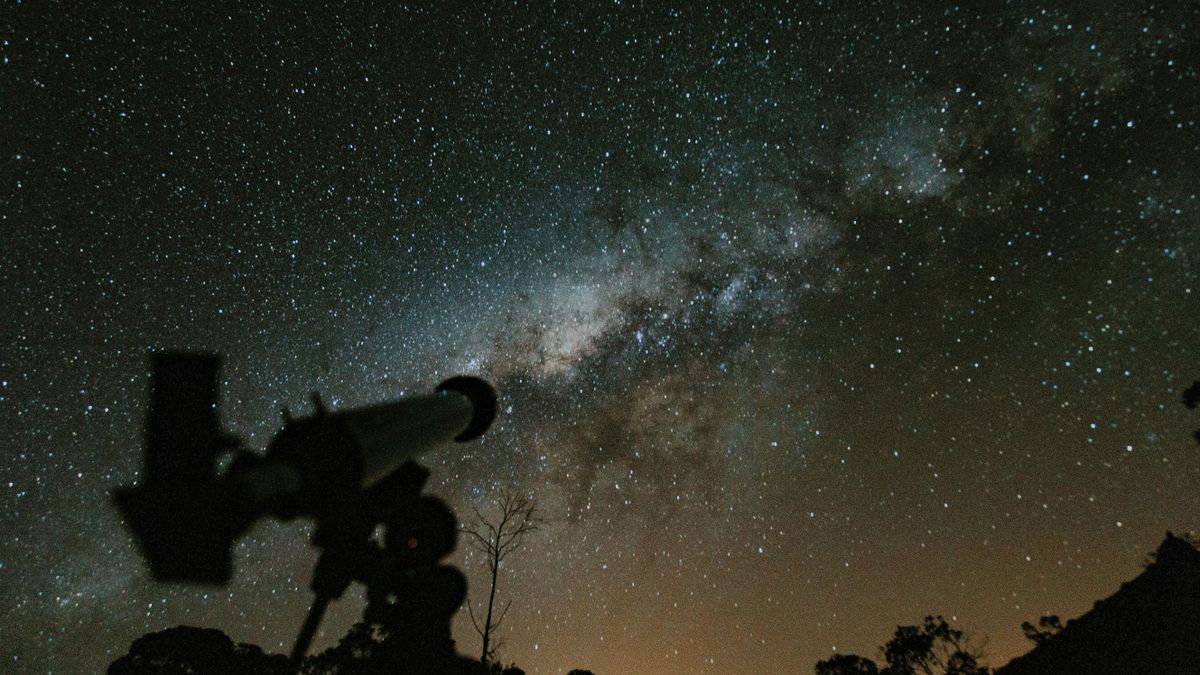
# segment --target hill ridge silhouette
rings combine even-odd
[[[1068,673],[1091,674],[1125,674],[1196,675],[1200,661],[1200,552],[1192,542],[1169,532],[1140,575],[1122,584],[1115,593],[1094,603],[1093,608],[1065,625],[1062,630],[997,670],[994,675],[1041,675]]]

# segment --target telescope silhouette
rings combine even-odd
[[[435,626],[425,639],[450,646],[448,622],[466,595],[465,581],[460,572],[437,562],[455,549],[458,520],[440,500],[420,494],[429,473],[413,459],[446,443],[476,439],[488,429],[497,414],[497,398],[491,386],[480,378],[461,376],[443,381],[432,393],[345,411],[330,411],[313,393],[314,415],[295,419],[284,409],[285,424],[262,456],[241,448],[239,440],[221,430],[217,416],[219,355],[167,352],[153,356],[151,394],[145,434],[145,471],[137,485],[118,487],[113,497],[157,580],[224,584],[232,577],[231,546],[260,517],[313,517],[317,525],[312,542],[322,550],[311,585],[317,595],[293,651],[293,660],[303,658],[329,601],[340,597],[352,580],[368,585],[369,615],[389,616],[404,612],[412,627]],[[382,546],[371,537],[379,524],[386,528]]]

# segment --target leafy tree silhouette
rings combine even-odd
[[[360,622],[355,624],[336,646],[306,660],[301,671],[302,675],[363,675],[381,673],[405,673],[414,672],[400,664],[389,663],[386,659],[388,632],[380,626]],[[438,670],[438,673],[460,673],[464,675],[525,675],[525,671],[514,663],[504,667],[499,663],[493,663],[486,669],[476,661],[468,659],[460,659],[455,670]]]
[[[514,665],[503,670],[496,666],[490,671],[477,661],[456,655],[451,644],[449,653],[434,653],[428,658],[415,657],[405,635],[396,635],[397,629],[391,629],[385,624],[357,622],[336,646],[306,659],[300,672],[304,675],[430,675],[523,675],[523,671]]]
[[[349,675],[369,672],[370,666],[380,644],[380,632],[377,626],[363,622],[356,622],[337,645],[317,655],[306,659],[301,670],[305,675]]]
[[[220,630],[185,626],[179,626],[143,636],[134,641],[128,654],[117,659],[107,668],[108,675],[291,675],[293,671],[287,657],[282,655],[266,654],[256,645],[236,644]]]
[[[1200,402],[1200,381],[1195,381],[1183,394],[1183,404],[1189,409],[1196,409]],[[1200,443],[1200,430],[1197,430],[1194,434],[1195,439]]]
[[[1038,645],[1043,643],[1058,633],[1064,628],[1058,615],[1047,615],[1040,617],[1037,628],[1029,622],[1022,622],[1021,628],[1026,638]]]
[[[875,675],[879,672],[876,664],[869,659],[851,654],[838,654],[827,660],[818,662],[815,669],[817,675]]]
[[[592,671],[588,670],[580,669],[573,669],[566,674],[569,675],[596,675]]]
[[[969,675],[986,675],[991,671],[978,663],[980,655],[964,631],[954,628],[941,616],[927,616],[920,626],[898,626],[892,638],[883,648],[886,665],[882,670],[870,659],[854,655],[839,655],[817,663],[815,668],[817,675]]]

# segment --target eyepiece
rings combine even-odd
[[[457,393],[467,397],[471,404],[473,412],[472,418],[468,426],[453,439],[460,442],[476,439],[481,436],[490,426],[496,417],[498,408],[498,402],[496,393],[489,383],[482,379],[470,376],[457,376],[446,380],[437,386],[436,390],[440,392],[445,391]]]

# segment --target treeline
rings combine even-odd
[[[285,655],[267,653],[255,645],[235,642],[219,629],[179,626],[142,636],[133,642],[128,653],[114,661],[107,670],[108,675],[297,675],[297,669]],[[414,654],[402,640],[395,639],[381,626],[357,622],[336,646],[303,660],[298,671],[301,675],[366,675],[376,673],[414,675],[525,675],[525,671],[514,664],[504,666],[497,662],[486,666],[479,661],[463,657],[453,652]],[[594,675],[590,670],[575,669],[568,675]]]

